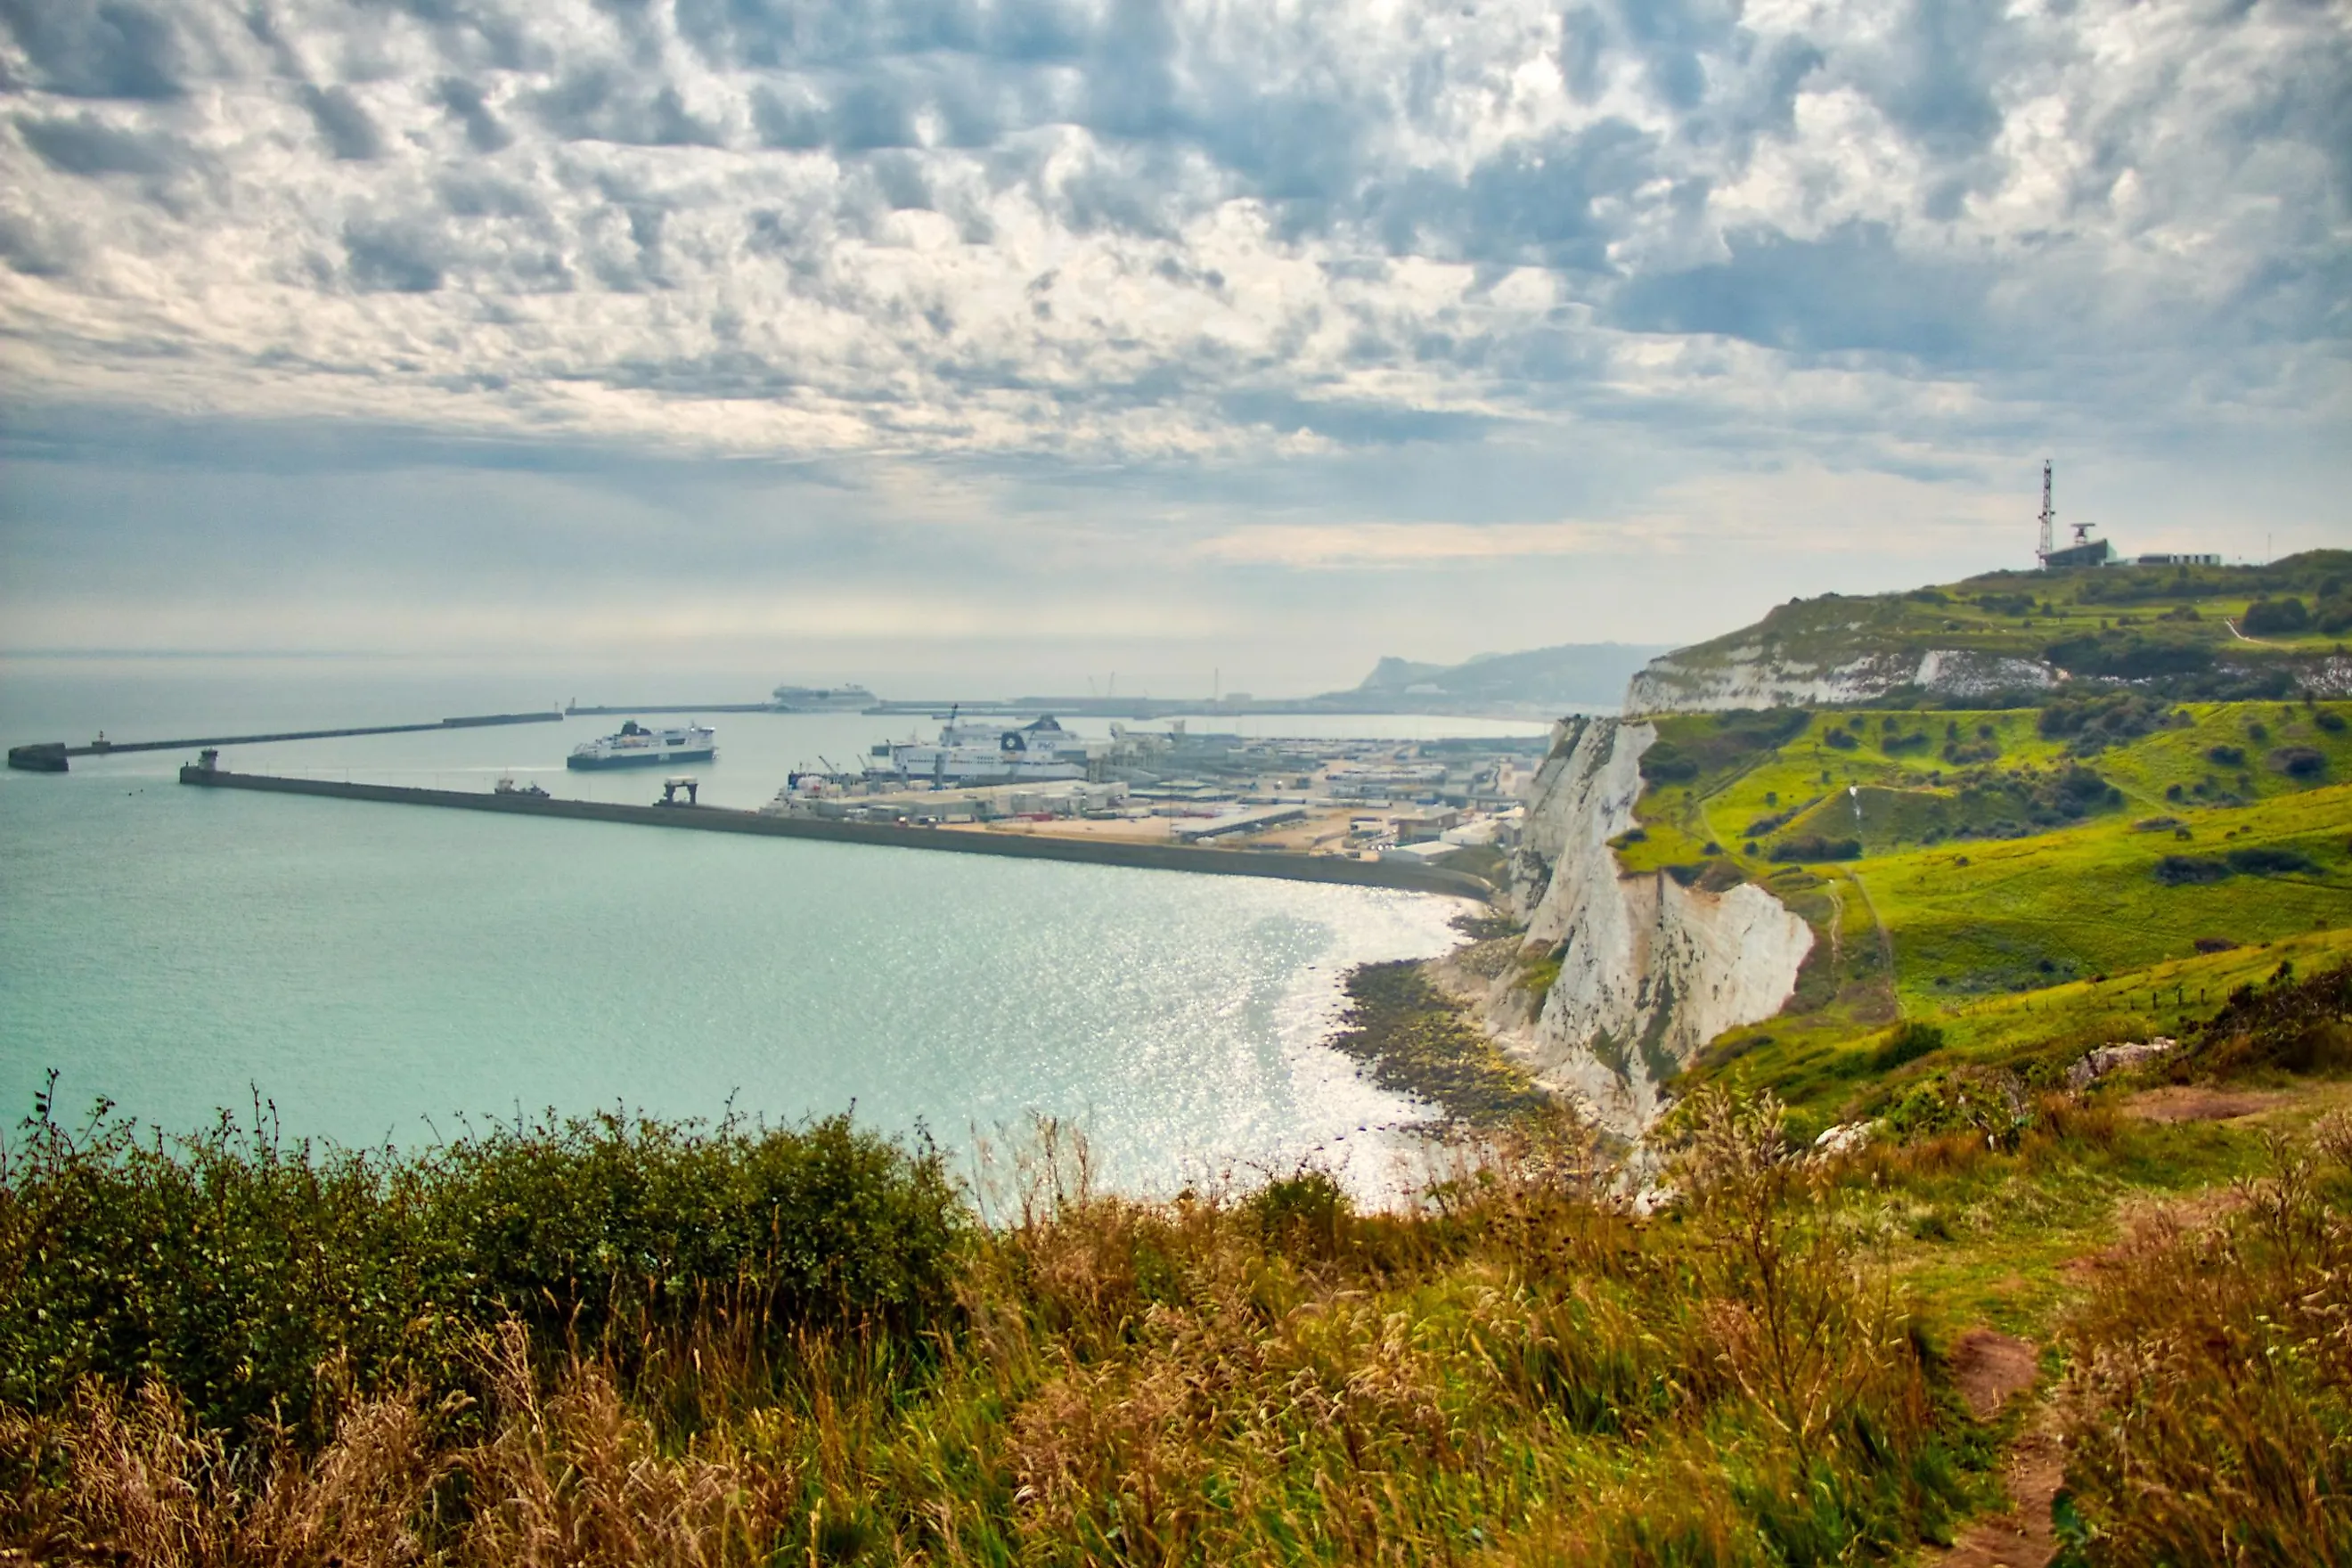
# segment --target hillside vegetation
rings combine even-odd
[[[1699,1077],[1732,1060],[1810,1115],[1835,1114],[1798,1065],[1906,1020],[1932,1023],[1960,1038],[1977,1013],[2061,1005],[2070,985],[2097,982],[2114,995],[2179,988],[2200,973],[2210,1004],[2239,950],[2352,927],[2352,705],[2313,701],[2175,705],[2126,690],[2005,710],[1863,710],[1683,715],[1655,721],[1659,738],[1643,757],[1639,834],[1618,847],[1621,866],[1710,888],[1755,879],[1815,926],[1816,946],[1786,1012],[1714,1042]],[[2080,1025],[2085,1030],[2151,1027],[2166,1020],[2137,1013]]]
[[[2263,566],[2122,566],[1989,574],[1949,584],[1871,596],[1824,595],[1779,605],[1756,625],[1669,654],[1635,683],[1638,706],[1649,710],[1728,705],[1707,698],[1717,682],[1743,670],[1764,684],[1827,685],[1843,693],[1827,700],[1867,700],[1902,708],[1925,700],[1948,706],[2042,689],[2053,679],[2130,682],[2171,700],[2284,697],[2309,685],[2316,670],[2329,694],[2346,696],[2347,673],[2333,665],[2352,641],[2352,551],[2314,551]],[[1932,654],[1951,663],[1939,676],[1927,660]]]

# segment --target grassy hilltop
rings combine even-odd
[[[2314,662],[2345,654],[2352,633],[2352,551],[2314,551],[2263,566],[2116,566],[2042,573],[1994,573],[1950,584],[1872,596],[1824,595],[1779,605],[1754,626],[1676,651],[1660,662],[1649,705],[1668,710],[1727,670],[1761,668],[1801,678],[1843,670],[1862,680],[1875,699],[1899,706],[1937,696],[1914,685],[1925,657],[1937,652],[1979,662],[1964,689],[1979,694],[2010,686],[2041,686],[2052,677],[2153,682],[2163,694],[2178,698],[2283,696],[2293,692]]]

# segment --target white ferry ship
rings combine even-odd
[[[1050,714],[1022,726],[1011,727],[996,721],[958,721],[951,715],[935,742],[881,742],[873,747],[867,774],[951,784],[1087,778],[1093,752],[1084,739],[1063,729]]]
[[[827,688],[812,688],[789,685],[780,686],[772,692],[774,705],[783,711],[861,711],[877,705],[877,700],[871,691],[860,684]]]
[[[569,769],[584,770],[662,764],[716,759],[715,731],[707,726],[692,725],[648,729],[629,719],[618,732],[577,745],[567,759]]]

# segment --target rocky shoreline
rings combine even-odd
[[[1431,980],[1426,961],[1402,960],[1358,965],[1343,980],[1349,1003],[1340,1029],[1328,1043],[1362,1065],[1381,1088],[1414,1096],[1436,1109],[1439,1127],[1491,1130],[1543,1109],[1550,1100],[1525,1070],[1507,1059],[1463,1004]]]

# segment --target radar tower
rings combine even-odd
[[[2045,458],[2042,478],[2042,504],[2039,518],[2040,531],[2037,558],[2046,569],[2049,558],[2054,552],[2055,510],[2053,502],[2053,463]]]

